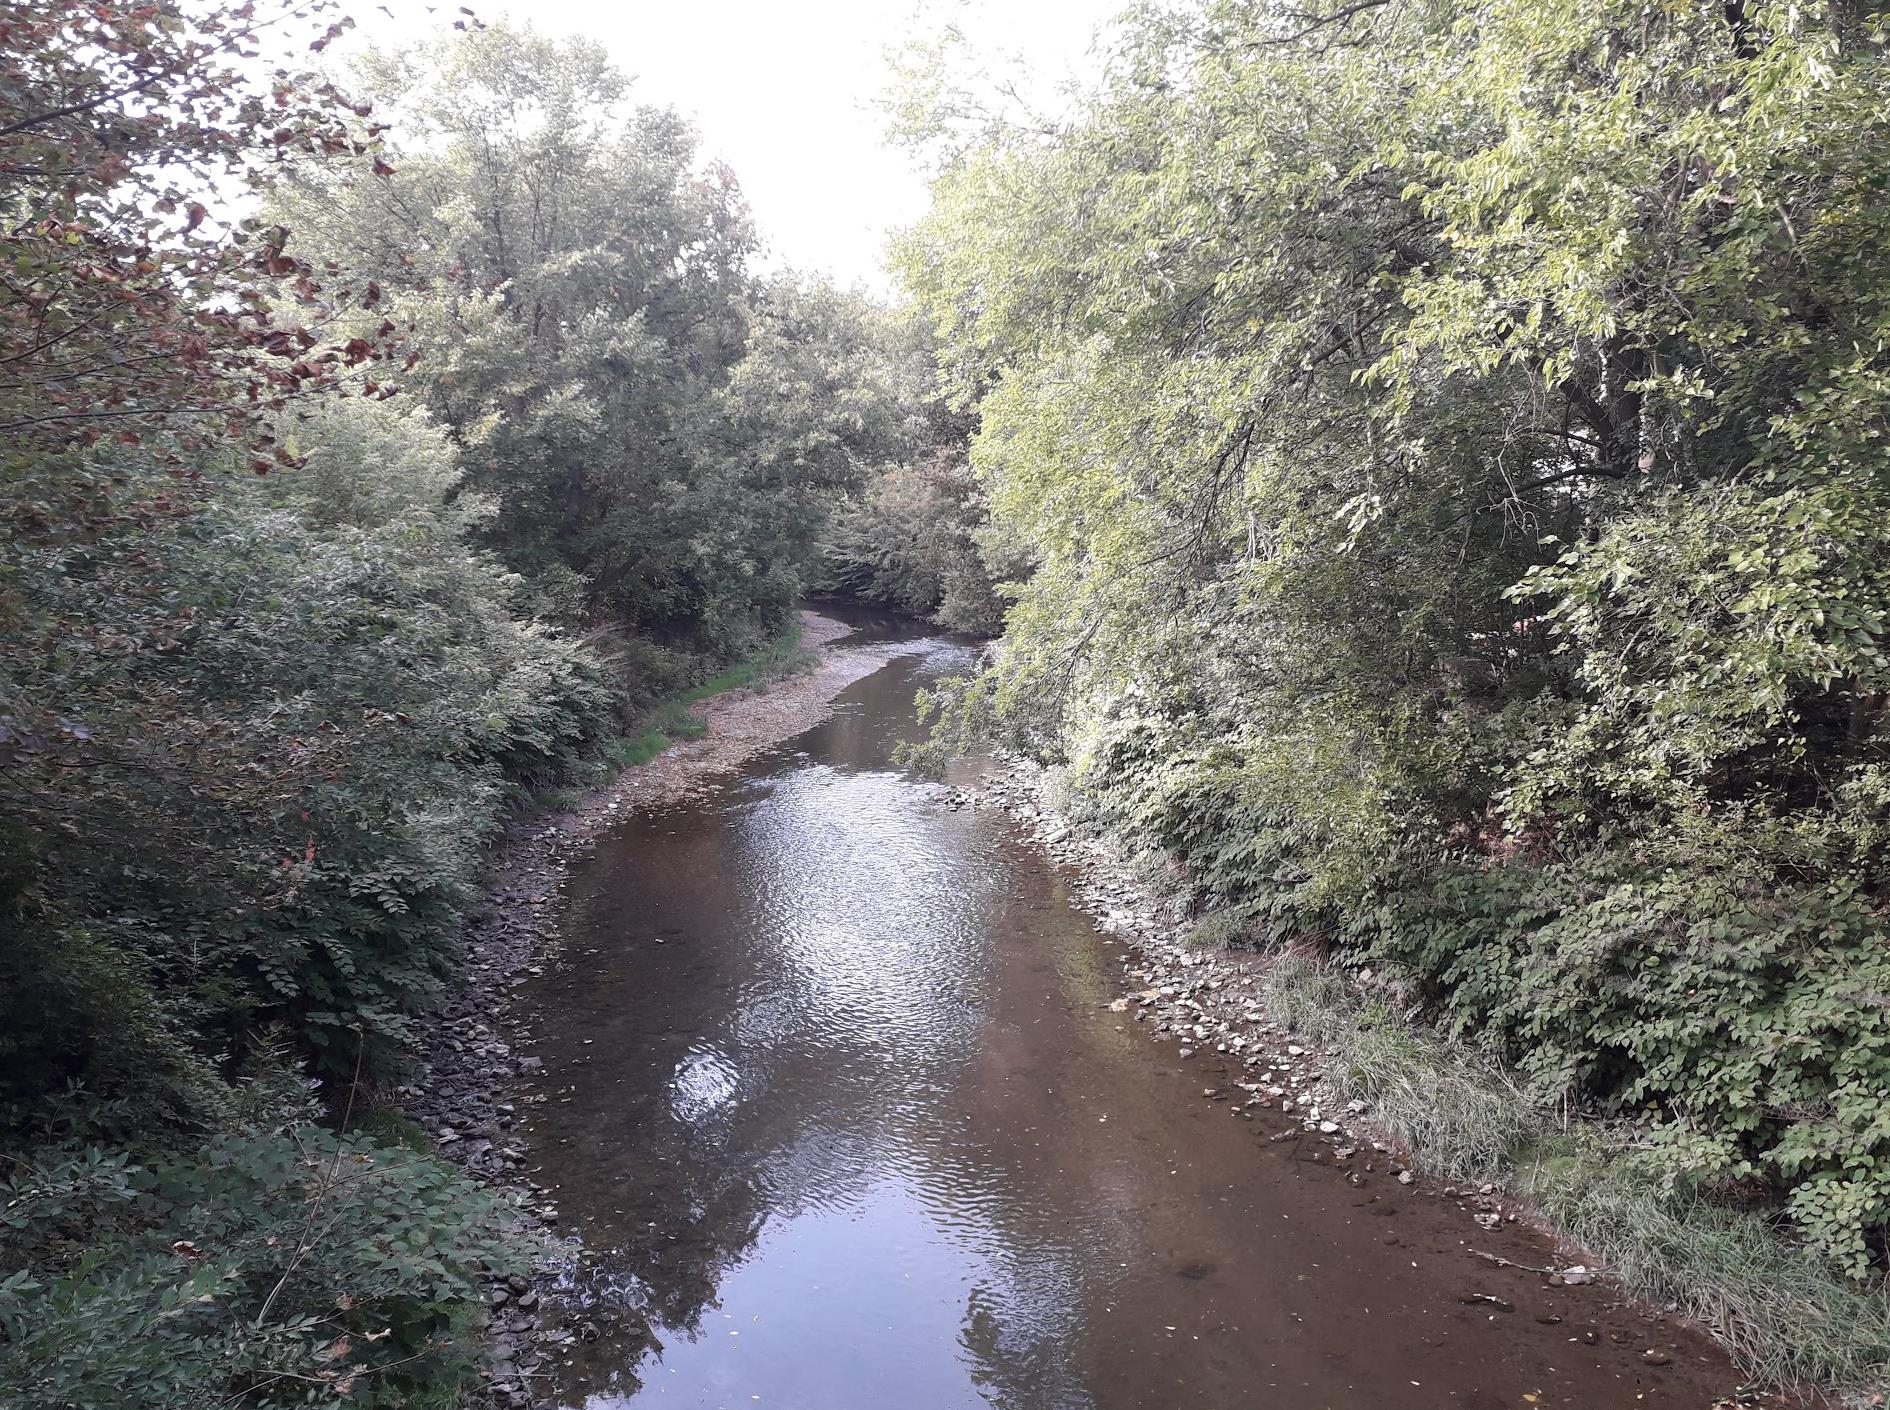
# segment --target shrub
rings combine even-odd
[[[416,1386],[463,1373],[468,1353],[448,1335],[457,1308],[476,1296],[480,1269],[525,1270],[535,1246],[505,1231],[507,1216],[496,1198],[437,1160],[409,1150],[303,1125],[290,1130],[251,1127],[215,1137],[201,1151],[147,1160],[95,1148],[40,1151],[0,1189],[0,1244],[9,1272],[0,1284],[0,1387],[19,1410],[124,1410],[151,1405],[340,1406],[400,1405]]]
[[[1661,865],[1602,851],[1556,864],[1458,868],[1395,895],[1368,958],[1409,967],[1452,1030],[1511,1057],[1542,1093],[1580,1093],[1608,1112],[1644,1117],[1657,1133],[1667,1181],[1699,1188],[1759,1179],[1786,1192],[1786,1209],[1809,1241],[1852,1275],[1867,1275],[1890,1212],[1890,966],[1890,929],[1856,884],[1836,877],[1815,885],[1698,855]]]

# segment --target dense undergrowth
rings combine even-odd
[[[938,697],[939,749],[991,737],[1055,764],[1103,823],[1183,878],[1205,920],[1242,944],[1306,944],[1397,985],[1406,1011],[1513,1073],[1530,1102],[1632,1125],[1651,1228],[1710,1209],[1774,1241],[1756,1264],[1881,1292],[1890,1214],[1890,929],[1885,918],[1890,473],[1881,427],[1890,380],[1890,168],[1882,17],[1847,5],[1379,4],[1303,7],[1187,0],[1137,11],[1120,29],[1105,79],[1063,124],[1002,120],[1003,100],[956,92],[946,52],[921,69],[904,116],[939,165],[933,212],[906,244],[904,268],[941,328],[942,359],[980,420],[971,458],[1000,533],[1034,561],[991,667]],[[1771,1347],[1769,1366],[1864,1364]]]

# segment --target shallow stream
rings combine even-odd
[[[1107,1004],[1119,991],[1122,951],[1070,904],[1061,876],[996,810],[955,807],[951,791],[893,767],[894,743],[914,735],[914,690],[972,663],[969,646],[915,637],[908,653],[846,690],[832,719],[747,767],[708,801],[629,819],[570,878],[564,949],[528,993],[544,1065],[532,1122],[533,1163],[590,1252],[570,1287],[572,1338],[551,1403],[590,1410],[1168,1410],[1708,1406],[1734,1379],[1705,1341],[1590,1289],[1561,1289],[1469,1257],[1471,1245],[1529,1262],[1551,1256],[1533,1236],[1505,1229],[1484,1238],[1440,1191],[1401,1188],[1381,1163],[1361,1187],[1267,1136],[1287,1124],[1242,1121],[1201,1094],[1227,1071],[1210,1053],[1184,1061]],[[1652,1346],[1673,1347],[1669,1365],[1644,1363]]]

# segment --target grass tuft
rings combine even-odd
[[[1719,1205],[1687,1192],[1668,1192],[1628,1160],[1610,1155],[1592,1138],[1578,1134],[1535,1152],[1514,1183],[1549,1219],[1583,1246],[1595,1249],[1624,1284],[1650,1299],[1676,1302],[1697,1320],[1713,1328],[1741,1364],[1768,1384],[1822,1383],[1843,1389],[1880,1390],[1890,1378],[1890,1294],[1845,1281],[1789,1240],[1762,1215]]]

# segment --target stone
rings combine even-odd
[[[1515,1305],[1506,1299],[1486,1293],[1471,1293],[1463,1296],[1460,1301],[1467,1305],[1486,1305],[1504,1313],[1515,1312]]]

